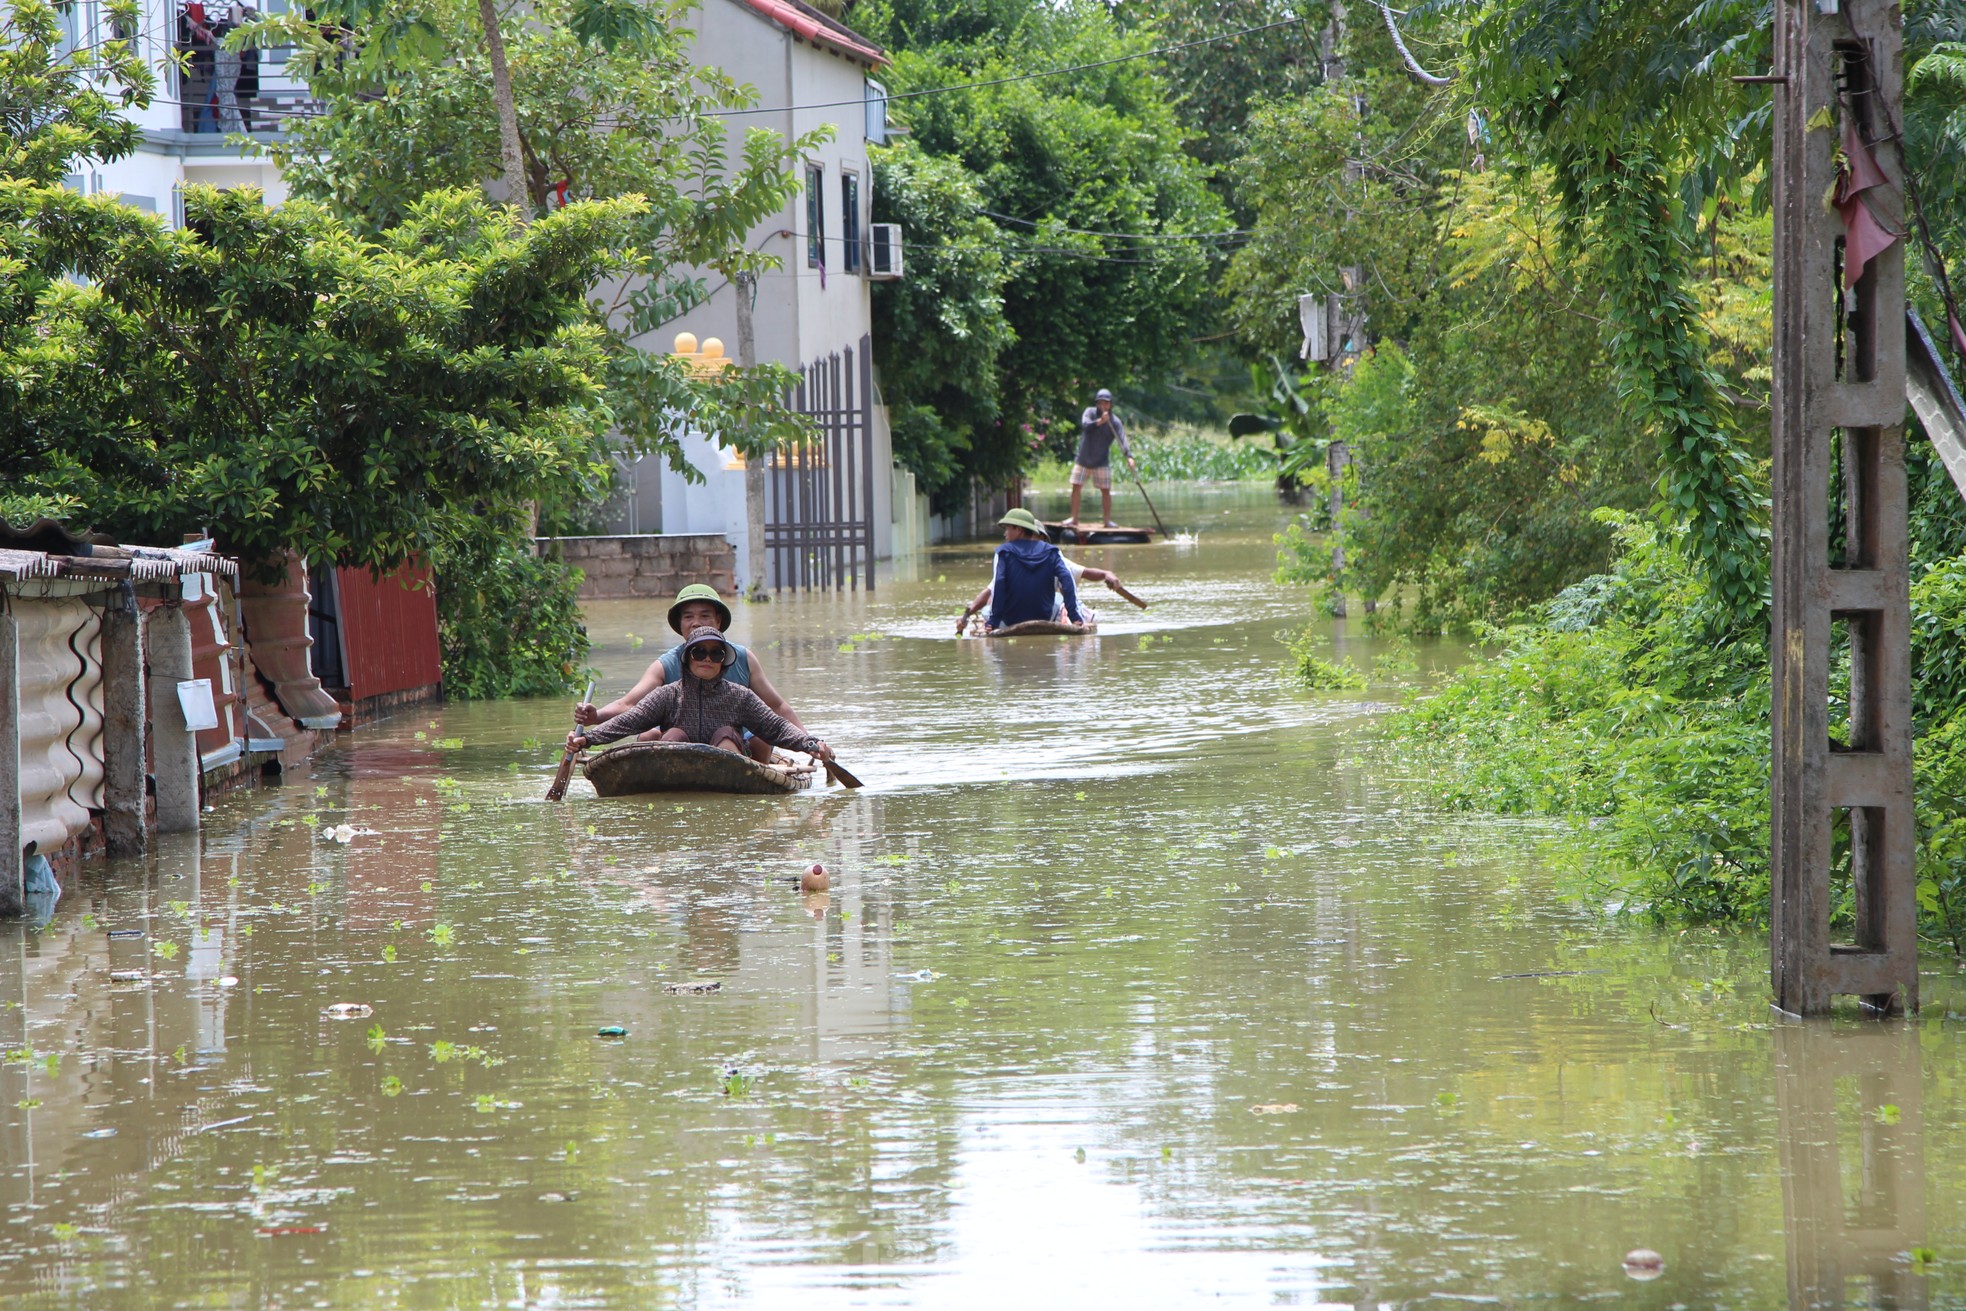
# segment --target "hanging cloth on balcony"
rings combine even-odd
[[[1891,231],[1878,221],[1865,197],[1865,193],[1888,184],[1888,180],[1852,123],[1846,121],[1843,138],[1843,161],[1832,203],[1839,213],[1846,232],[1844,263],[1846,288],[1855,286],[1869,262],[1887,249],[1904,234]]]

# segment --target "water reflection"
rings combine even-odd
[[[1785,1022],[1776,1026],[1774,1037],[1790,1306],[1797,1309],[1863,1307],[1891,1311],[1928,1306],[1927,1272],[1912,1253],[1926,1242],[1925,1136],[1919,1027],[1911,1024],[1843,1024]]]
[[[741,609],[738,636],[769,652],[773,678],[871,786],[774,798],[542,798],[563,701],[446,707],[369,732],[296,785],[221,801],[203,836],[165,842],[147,860],[88,867],[46,930],[0,927],[0,1298],[11,1307],[824,1307],[1569,1305],[1620,1298],[1644,1307],[1781,1305],[1789,1253],[1832,1253],[1851,1297],[1911,1297],[1882,1232],[1935,1249],[1932,1301],[1958,1296],[1966,1217],[1943,1163],[1966,1147],[1966,1070],[1938,980],[1923,1020],[1841,1036],[1789,1059],[1790,1035],[1769,1032],[1761,942],[1608,923],[1565,903],[1535,859],[1539,827],[1421,810],[1347,730],[1369,713],[1364,696],[1304,696],[1282,679],[1275,634],[1306,622],[1305,597],[1264,583],[1276,516],[1255,505],[1239,533],[1211,530],[1192,551],[1145,549],[1120,565],[1156,608],[1089,642],[964,646],[944,637],[955,578],[988,562],[988,544],[946,552],[913,583]],[[597,607],[598,661],[618,691],[648,663],[660,607]],[[1860,1194],[1867,1141],[1877,1199],[1896,1187],[1897,1220],[1831,1206],[1829,1185],[1784,1192],[1783,1170]],[[1619,1264],[1635,1246],[1664,1253],[1665,1274],[1641,1286]],[[1806,1109],[1824,1077],[1840,1100],[1832,1134],[1799,1108]],[[1892,1175],[1929,1138],[1927,1193]],[[832,891],[807,899],[795,880],[816,859],[833,873]]]

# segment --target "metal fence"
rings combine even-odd
[[[816,422],[815,440],[774,453],[767,468],[765,547],[769,570],[768,585],[775,589],[874,588],[875,486],[871,351],[870,337],[863,335],[857,348],[847,348],[807,366],[787,403]]]

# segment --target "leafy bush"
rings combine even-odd
[[[1592,886],[1633,910],[1676,921],[1742,921],[1765,917],[1769,885],[1768,824],[1769,687],[1766,643],[1757,634],[1715,642],[1703,575],[1687,560],[1677,537],[1649,522],[1609,515],[1622,549],[1611,574],[1581,582],[1548,607],[1544,621],[1490,632],[1504,648],[1494,660],[1466,667],[1445,684],[1440,694],[1392,720],[1389,732],[1432,765],[1433,788],[1450,804],[1466,809],[1571,817],[1590,835],[1562,852]]]
[[[1278,463],[1275,453],[1266,447],[1240,442],[1223,443],[1196,431],[1129,433],[1129,441],[1143,481],[1190,481],[1197,482],[1270,481],[1277,475]],[[1055,427],[1042,438],[1046,455],[1031,472],[1038,482],[1064,482],[1078,444],[1078,431],[1074,423]],[[1116,478],[1129,478],[1116,444],[1113,454]]]
[[[571,689],[587,657],[588,643],[576,596],[582,573],[557,560],[536,557],[523,541],[486,533],[445,547],[435,559],[443,672],[446,696],[467,700],[552,695]]]
[[[1308,626],[1287,644],[1293,668],[1299,679],[1308,689],[1321,691],[1358,690],[1367,687],[1367,677],[1346,657],[1334,662],[1317,655],[1317,647],[1323,642],[1317,626]]]
[[[1269,481],[1276,476],[1278,464],[1274,451],[1244,442],[1220,443],[1197,433],[1143,434],[1131,438],[1141,478],[1146,481]]]

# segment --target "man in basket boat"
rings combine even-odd
[[[736,661],[735,649],[718,628],[703,626],[691,630],[683,645],[683,675],[656,688],[630,709],[592,728],[570,732],[566,745],[571,752],[612,742],[651,729],[660,730],[656,741],[696,743],[745,754],[744,732],[754,734],[751,754],[757,759],[757,748],[763,748],[768,762],[770,744],[830,760],[834,753],[826,743],[769,709],[753,690],[729,681],[725,674]]]
[[[1067,626],[1088,627],[1091,620],[1080,609],[1074,573],[1033,513],[1021,507],[1010,510],[998,521],[1004,530],[1004,542],[996,549],[993,579],[965,611],[956,628],[959,635],[970,616],[988,607],[985,632],[1033,621],[1057,622]]]
[[[630,710],[655,689],[678,680],[683,674],[683,644],[679,642],[650,664],[638,683],[620,698],[600,708],[584,702],[574,708],[575,723],[583,725],[598,724]],[[701,627],[712,627],[727,632],[733,619],[730,611],[714,588],[704,584],[692,584],[681,589],[667,614],[668,624],[680,636]],[[803,730],[803,722],[766,676],[762,662],[751,649],[732,643],[735,659],[726,670],[725,681],[753,690],[771,711]],[[771,750],[769,743],[753,742],[746,747],[755,758],[768,763]],[[644,740],[655,740],[660,734],[653,730],[642,735]]]
[[[1082,587],[1085,582],[1102,583],[1120,595],[1128,595],[1118,574],[1112,571],[1084,565],[1063,556],[1059,556],[1072,576],[1075,587]],[[993,596],[994,582],[978,593],[956,622],[956,636],[962,636],[968,627],[972,616],[985,611]],[[1054,609],[1051,620],[1062,625],[1067,621],[1062,594],[1058,593],[1054,582]],[[1096,621],[1096,615],[1091,606],[1082,606],[1082,613],[1088,625]],[[1145,605],[1135,598],[1135,604]]]

